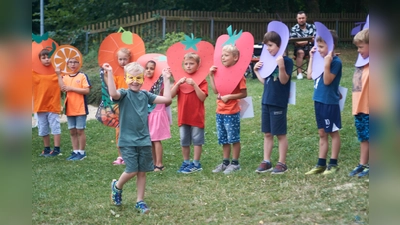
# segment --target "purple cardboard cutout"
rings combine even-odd
[[[275,56],[272,56],[267,49],[267,46],[264,44],[260,57],[259,61],[263,62],[263,66],[259,69],[260,76],[264,78],[266,78],[272,74],[272,73],[275,69],[277,65],[276,58],[283,55],[288,44],[289,38],[289,30],[287,26],[283,23],[278,21],[272,21],[268,24],[267,31],[267,32],[272,31],[274,31],[280,35],[281,39],[281,45],[279,50]]]
[[[356,67],[361,67],[369,63],[369,55],[368,57],[364,59],[361,55],[362,54],[358,54],[358,57],[355,64]],[[369,15],[368,15],[364,26],[363,29],[363,30],[365,29],[369,29]]]
[[[315,22],[316,30],[316,35],[315,39],[314,46],[317,47],[317,38],[320,37],[327,43],[328,49],[328,53],[332,51],[333,51],[334,47],[333,38],[331,33],[327,27],[321,23],[319,22]],[[321,76],[324,71],[324,59],[320,54],[317,49],[313,56],[312,65],[312,79],[314,80]]]

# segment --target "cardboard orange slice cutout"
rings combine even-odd
[[[51,58],[51,62],[54,68],[59,67],[60,67],[61,73],[68,74],[75,72],[68,68],[68,60],[73,58],[77,60],[79,63],[78,68],[75,70],[78,71],[82,67],[83,59],[82,55],[78,49],[70,45],[62,45],[58,47],[54,53]]]
[[[161,75],[163,69],[168,67],[167,61],[167,57],[165,55],[156,53],[149,53],[151,54],[146,54],[141,56],[137,61],[139,63],[145,68],[148,61],[153,60],[156,64],[156,65],[153,77],[149,78],[145,76],[144,82],[141,88],[142,89],[149,91],[153,85],[158,80]]]
[[[41,61],[39,57],[39,53],[45,48],[49,50],[52,55],[54,51],[55,51],[58,46],[58,45],[53,39],[49,38],[48,37],[47,33],[41,36],[35,35],[33,35],[34,42],[33,40],[32,44],[32,70],[39,74],[44,75],[50,75],[55,74],[55,69],[51,66],[44,66],[41,62]],[[52,56],[50,55],[49,55],[50,58]]]
[[[141,56],[145,54],[145,46],[143,41],[140,36],[136,34],[129,31],[125,31],[122,27],[117,33],[113,33],[107,36],[102,42],[99,49],[98,56],[98,63],[100,67],[105,63],[109,63],[113,69],[114,76],[123,76],[124,72],[123,67],[120,66],[118,62],[117,53],[121,48],[125,48],[129,49],[131,53],[131,57],[129,62],[135,62]],[[120,31],[124,31],[121,33]]]

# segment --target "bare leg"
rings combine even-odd
[[[270,161],[272,151],[273,147],[273,135],[270,134],[272,133],[265,133],[264,138],[264,160]]]
[[[288,143],[287,136],[285,135],[278,135],[277,138],[278,138],[279,148],[279,162],[286,164],[286,158],[288,147]]]
[[[77,129],[78,138],[79,142],[79,150],[85,150],[86,142],[86,137],[85,130],[83,129]]]
[[[137,202],[142,201],[144,198],[146,182],[146,173],[144,172],[138,172],[137,175],[137,179],[136,183],[137,189]]]
[[[47,135],[42,137],[43,138],[43,142],[45,147],[50,147],[50,135]]]
[[[332,139],[332,146],[331,159],[338,159],[339,154],[340,150],[341,143],[340,138],[339,131],[335,131],[335,132],[330,133],[330,135]]]
[[[186,160],[190,160],[190,146],[182,146],[182,151],[183,159]]]
[[[153,142],[152,143],[154,148],[155,156],[155,162],[154,160],[155,165],[159,167],[163,166],[162,157],[163,159],[163,147],[161,141],[155,141]]]
[[[200,146],[194,146],[194,158],[192,159],[200,161],[202,150],[202,145],[198,145]]]
[[[302,72],[301,66],[303,62],[303,57],[304,59],[305,54],[303,50],[299,49],[297,52],[296,61],[296,65],[298,68],[297,70],[298,74]]]
[[[364,165],[367,164],[368,164],[369,160],[369,141],[364,141],[360,143],[361,150],[360,153],[360,164]]]
[[[78,137],[77,130],[76,128],[72,128],[71,130],[70,128],[70,136],[73,149],[74,150],[79,150],[79,142]]]
[[[234,146],[232,146],[233,150],[232,157],[234,159],[239,159],[240,156],[241,146],[240,142],[235,143],[231,144]]]
[[[222,149],[223,147],[223,158],[225,159],[229,159],[230,157],[231,149],[231,145],[229,144],[223,144]]]
[[[118,181],[116,185],[117,188],[121,190],[123,189],[124,184],[134,177],[139,173],[137,172],[129,173],[123,172],[118,180]]]
[[[53,136],[54,142],[54,146],[56,146],[60,147],[61,137],[61,135],[60,134],[56,134],[54,135]]]
[[[154,165],[156,165],[157,157],[156,153],[155,144],[156,143],[152,142],[152,156]]]
[[[319,129],[318,132],[320,137],[319,144],[319,158],[327,159],[328,147],[328,136],[324,129]]]

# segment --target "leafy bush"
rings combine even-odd
[[[171,33],[167,33],[165,37],[164,41],[161,46],[157,47],[158,52],[164,54],[165,54],[168,48],[174,44],[185,39],[184,37],[185,33],[181,32],[173,32]]]

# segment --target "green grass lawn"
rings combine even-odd
[[[171,127],[172,138],[163,142],[165,171],[157,173],[148,173],[145,200],[151,209],[150,215],[141,215],[135,210],[136,192],[135,178],[124,186],[123,204],[120,208],[110,204],[110,182],[124,171],[124,166],[113,166],[112,162],[117,156],[114,129],[106,127],[95,120],[88,121],[86,130],[87,138],[87,158],[78,162],[65,161],[72,148],[66,124],[62,124],[62,145],[63,155],[53,158],[43,158],[38,156],[42,149],[42,139],[37,136],[37,128],[32,129],[32,224],[39,224],[362,224],[369,224],[369,179],[350,178],[346,175],[357,165],[359,158],[359,146],[351,113],[351,89],[356,53],[354,49],[340,49],[343,66],[343,77],[340,85],[349,89],[342,117],[343,128],[340,132],[342,145],[339,160],[339,173],[329,176],[316,175],[310,176],[303,175],[316,164],[318,155],[318,134],[316,126],[312,99],[313,81],[293,79],[297,86],[297,94],[296,105],[289,105],[288,114],[288,134],[289,148],[287,156],[288,172],[282,175],[258,174],[254,172],[263,158],[263,135],[260,131],[260,104],[263,85],[257,80],[247,79],[248,96],[252,96],[253,100],[255,118],[242,119],[241,132],[242,150],[240,160],[242,170],[230,175],[214,174],[210,171],[222,161],[222,147],[218,145],[215,124],[215,96],[210,89],[206,103],[206,141],[201,159],[203,171],[188,175],[175,173],[182,161],[176,117],[176,98],[172,105],[174,123]],[[275,142],[272,158],[274,165],[278,158],[277,142]],[[93,79],[98,79],[97,74],[93,74]]]

